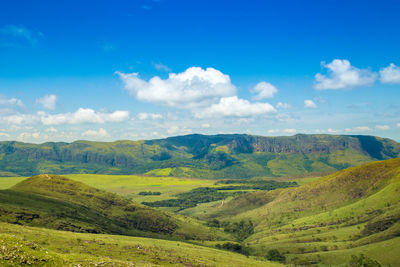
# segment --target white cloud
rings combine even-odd
[[[0,105],[14,107],[16,106],[17,107],[23,108],[24,106],[23,102],[19,99],[15,98],[12,98],[8,99],[0,95]]]
[[[371,128],[367,126],[360,126],[353,128],[353,132],[354,131],[358,132],[371,131]]]
[[[164,117],[160,114],[156,113],[149,113],[141,112],[143,113],[139,113],[137,116],[139,120],[144,120],[151,119],[155,120],[156,119],[161,119]]]
[[[58,100],[58,96],[53,94],[49,94],[51,95],[46,95],[36,100],[36,102],[40,104],[45,108],[50,110],[54,110],[56,107],[57,102]]]
[[[304,107],[307,108],[313,108],[313,109],[317,108],[317,105],[311,100],[304,100]]]
[[[328,128],[327,132],[332,133],[338,133],[342,131],[336,129]]]
[[[38,121],[38,117],[36,115],[26,114],[12,114],[14,115],[4,116],[0,117],[0,122],[6,124],[13,124],[17,125],[30,124],[34,123]]]
[[[252,98],[255,100],[260,100],[268,98],[272,98],[278,91],[276,87],[269,83],[264,81],[263,81],[259,83],[251,90],[251,92],[257,94]]]
[[[391,63],[388,67],[384,68],[381,69],[379,73],[380,73],[380,81],[383,83],[400,83],[400,67],[396,66],[395,64]]]
[[[278,109],[287,109],[291,108],[291,105],[288,103],[278,102],[276,106]]]
[[[315,89],[320,90],[326,90],[330,89],[334,90],[341,89],[350,88],[358,86],[369,85],[373,84],[376,79],[377,75],[369,70],[365,69],[359,69],[355,67],[351,66],[350,62],[347,60],[334,59],[331,63],[327,64],[324,62],[320,62],[323,67],[328,69],[328,74],[324,75],[319,73],[315,75],[316,84],[314,86]]]
[[[236,95],[231,97],[224,97],[220,99],[219,103],[211,105],[210,107],[201,110],[195,111],[195,117],[199,118],[212,117],[247,117],[266,114],[275,113],[276,109],[268,103],[260,103],[262,102],[251,103],[247,100],[243,99],[239,99]]]
[[[375,128],[379,130],[388,130],[391,128],[387,125],[376,125]]]
[[[70,113],[53,114],[49,114],[42,112],[38,113],[40,117],[41,122],[45,125],[51,125],[72,124],[95,123],[120,122],[125,121],[129,119],[129,111],[116,111],[109,113],[97,112],[92,109],[88,108],[79,108],[76,112]]]
[[[284,133],[293,134],[297,132],[297,130],[295,129],[290,128],[288,129],[284,129],[282,132]]]
[[[398,123],[397,122],[396,127],[400,127],[400,123]]]
[[[148,101],[154,103],[179,108],[185,108],[204,107],[216,102],[222,97],[233,96],[236,92],[236,87],[230,82],[230,77],[213,68],[208,68],[205,70],[199,67],[192,67],[181,73],[170,73],[168,79],[162,79],[156,76],[147,81],[140,79],[138,73],[134,73],[128,74],[120,72],[116,72],[124,83],[125,89],[133,96],[140,100]]]
[[[171,72],[172,70],[167,66],[161,63],[153,63],[153,65],[155,69],[160,71]]]
[[[10,137],[10,135],[6,133],[0,132],[0,137],[6,137],[6,138]]]
[[[271,129],[267,131],[269,132],[267,133],[272,134],[278,133],[281,131],[277,129]]]
[[[167,129],[167,133],[170,135],[184,134],[188,134],[192,132],[192,130],[185,127],[179,127],[175,125],[172,126]]]
[[[44,131],[50,133],[55,133],[59,131],[55,128],[53,127],[49,127],[51,128],[48,128]]]
[[[20,134],[19,134],[17,138],[17,140],[26,141],[26,140],[35,139],[39,139],[41,137],[40,132],[36,132],[30,133],[32,132],[24,132]]]
[[[206,123],[205,123],[200,126],[203,128],[210,128],[211,127],[210,124]]]
[[[109,134],[105,129],[101,128],[96,131],[97,130],[88,130],[82,133],[82,136],[87,137],[99,139],[109,137],[111,136]]]

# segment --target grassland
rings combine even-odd
[[[70,174],[64,176],[77,181],[79,181],[96,188],[121,195],[129,198],[138,203],[145,201],[158,201],[172,198],[177,194],[190,191],[195,188],[202,187],[213,187],[215,182],[216,181],[211,180],[188,178],[166,177],[143,176],[137,175],[110,175],[88,174]],[[140,192],[148,192],[148,191],[161,193],[161,195],[155,195],[147,196],[139,195]]]
[[[0,265],[7,266],[33,265],[38,266],[79,266],[114,266],[282,266],[282,265],[253,258],[230,252],[182,242],[145,238],[114,235],[73,233],[39,228],[0,223]]]

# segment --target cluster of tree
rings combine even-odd
[[[139,192],[138,195],[161,195],[161,192],[157,192],[147,191],[142,191],[144,192]]]
[[[249,248],[237,243],[226,242],[226,243],[221,244],[217,244],[216,247],[220,249],[223,249],[238,253],[244,254],[245,255],[249,255],[250,253]]]
[[[209,227],[224,228],[224,231],[230,233],[236,237],[238,241],[242,241],[254,233],[254,226],[251,220],[242,220],[238,222],[233,222],[233,223],[226,221],[221,222],[216,219],[214,219],[206,223]]]
[[[270,180],[237,180],[232,179],[228,180],[221,180],[216,183],[217,184],[241,184],[243,185],[238,185],[224,186],[217,188],[220,190],[246,190],[251,189],[268,191],[270,190],[274,190],[280,188],[284,188],[298,186],[297,182],[293,181],[294,182],[281,182]]]
[[[200,203],[205,203],[224,199],[233,194],[223,192],[219,192],[219,190],[215,188],[205,187],[201,187],[199,188],[195,188],[188,192],[177,194],[175,199],[170,199],[152,202],[142,202],[142,204],[153,207],[179,207],[182,209],[193,207]]]
[[[375,260],[369,258],[362,254],[358,257],[354,255],[351,256],[352,258],[349,264],[350,267],[381,267],[381,264]]]
[[[285,261],[286,259],[287,258],[276,249],[272,249],[270,250],[269,250],[266,256],[266,259],[270,261],[286,262]]]

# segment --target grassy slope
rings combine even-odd
[[[0,190],[0,200],[2,204],[0,210],[0,220],[15,223],[81,232],[112,233],[129,235],[150,236],[166,238],[191,239],[229,239],[228,235],[219,231],[213,231],[192,219],[178,215],[162,212],[137,204],[133,204],[129,200],[112,193],[105,192],[63,177],[52,175],[40,175],[25,180],[8,190]]]
[[[261,261],[238,254],[180,242],[145,238],[109,235],[75,233],[0,223],[0,265],[4,266],[11,265],[33,264],[37,266],[77,266],[77,264],[84,266],[118,266],[224,266],[230,266],[282,266],[275,263]]]
[[[349,261],[351,255],[364,252],[382,263],[394,265],[400,261],[399,251],[400,246],[400,173],[400,158],[373,163],[341,171],[296,188],[248,194],[234,199],[222,206],[216,206],[212,208],[207,216],[228,220],[251,219],[256,225],[256,232],[244,242],[256,249],[259,255],[265,255],[266,251],[272,248],[276,248],[287,256],[291,262],[322,262],[328,264],[343,264]]]

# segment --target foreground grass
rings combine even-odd
[[[25,264],[31,264],[39,266],[60,266],[81,264],[83,266],[117,266],[243,266],[282,266],[279,264],[258,260],[238,254],[206,247],[181,242],[144,238],[113,235],[75,233],[0,223],[0,266],[17,266]]]

